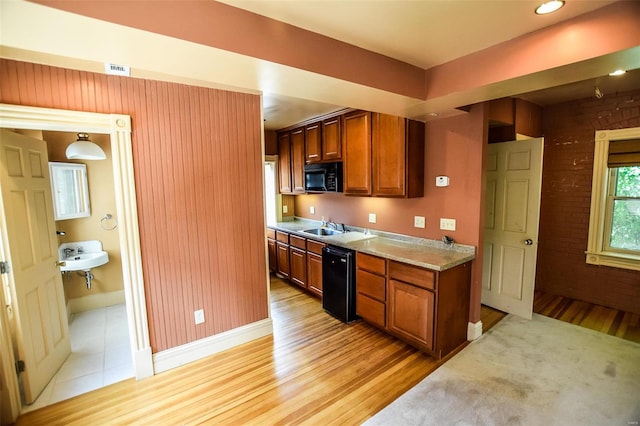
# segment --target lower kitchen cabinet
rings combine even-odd
[[[326,246],[326,244],[308,239],[307,242],[307,286],[308,290],[318,296],[322,296],[323,287],[322,286],[322,248]]]
[[[470,262],[442,271],[436,271],[392,260],[385,259],[358,252],[357,257],[356,284],[357,288],[356,305],[357,314],[366,321],[378,327],[439,359],[465,342],[469,315],[469,306],[471,271]]]
[[[292,247],[290,249],[290,280],[294,283],[304,288],[308,287],[306,283],[307,277],[307,266],[306,251],[296,248]]]
[[[391,279],[389,281],[389,305],[388,326],[389,330],[418,345],[433,351],[434,304],[436,300],[433,292],[414,285]]]
[[[290,270],[289,253],[290,251],[288,242],[289,240],[289,234],[277,231],[276,236],[277,241],[276,243],[277,273],[286,278],[289,278],[290,274]]]
[[[269,272],[277,272],[277,247],[275,230],[267,228],[267,240],[268,252]]]

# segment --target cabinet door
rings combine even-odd
[[[305,129],[305,155],[306,163],[314,163],[318,162],[322,160],[322,150],[321,146],[322,140],[322,123],[318,122],[313,124],[307,125]]]
[[[291,274],[290,277],[291,281],[302,287],[307,287],[306,282],[306,251],[291,247],[290,250],[290,269]]]
[[[292,193],[291,170],[291,151],[290,134],[287,132],[278,134],[278,153],[279,157],[278,161],[279,173],[279,185],[280,193]]]
[[[316,294],[320,296],[322,295],[322,256],[307,251],[307,286],[309,290]]]
[[[278,242],[277,245],[277,272],[286,278],[289,278],[290,274],[289,253],[289,246]]]
[[[275,272],[277,271],[277,252],[276,241],[272,239],[268,239],[267,241],[268,245],[268,251],[269,269],[270,271]]]
[[[389,280],[388,317],[387,323],[389,330],[429,350],[433,350],[434,312],[434,305],[435,299],[434,292],[399,281],[391,279]]]
[[[404,118],[384,114],[374,113],[373,118],[372,153],[373,165],[373,195],[392,196],[405,196],[406,159],[405,124]]]
[[[322,160],[338,160],[342,159],[341,127],[341,117],[339,116],[334,118],[324,120],[322,123],[323,128],[322,135]]]
[[[294,193],[305,193],[305,177],[304,173],[305,155],[305,143],[304,128],[291,131],[291,163],[292,189]]]
[[[344,193],[351,195],[371,195],[372,191],[371,174],[371,112],[357,111],[345,115],[343,121],[342,142],[344,145]]]

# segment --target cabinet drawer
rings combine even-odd
[[[386,324],[385,317],[385,304],[375,300],[363,294],[359,293],[356,296],[356,313],[365,320],[382,328],[385,328]]]
[[[358,269],[356,272],[356,282],[357,292],[361,293],[383,302],[386,300],[385,295],[385,277],[383,276],[376,275],[366,271]]]
[[[307,246],[306,248],[308,252],[311,252],[320,255],[322,255],[322,248],[326,246],[326,245],[327,244],[308,239],[307,242]]]
[[[295,235],[290,235],[289,237],[290,245],[299,248],[303,250],[306,250],[306,239]]]
[[[432,290],[435,289],[435,272],[422,268],[394,261],[389,261],[389,275],[390,277],[404,282],[413,284],[423,288]]]
[[[266,232],[267,234],[267,238],[274,239],[276,239],[276,231],[272,229],[268,228],[267,228]]]
[[[357,267],[380,275],[385,275],[385,259],[379,257],[373,256],[359,252],[357,252]]]
[[[286,244],[289,244],[289,234],[284,232],[276,231],[276,237],[277,241],[282,242]]]

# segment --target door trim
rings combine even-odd
[[[147,317],[140,246],[136,196],[133,166],[130,115],[107,114],[33,107],[5,104],[0,104],[0,128],[97,133],[110,135],[116,206],[116,214],[120,217],[118,229],[120,241],[125,297],[131,346],[133,354],[134,372],[137,380],[152,376],[154,372]],[[7,323],[3,321],[4,333],[9,332]],[[4,209],[0,213],[0,222],[4,222]],[[2,363],[7,363],[3,352]],[[13,389],[19,396],[19,388]],[[2,239],[6,241],[6,236],[2,234]]]

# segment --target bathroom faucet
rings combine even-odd
[[[70,257],[69,256],[73,255],[74,251],[76,251],[72,248],[66,248],[63,250],[65,258],[66,257]]]
[[[77,247],[77,253],[80,254],[84,252],[84,251],[83,247],[79,247],[81,246]]]

